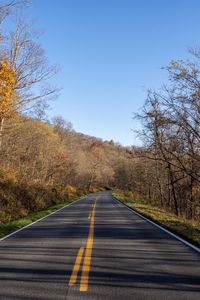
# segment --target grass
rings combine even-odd
[[[188,220],[182,217],[177,216],[162,209],[152,205],[143,203],[126,197],[121,193],[113,193],[114,196],[128,206],[132,208],[146,217],[152,220],[161,225],[165,228],[173,232],[192,243],[195,245],[200,246],[200,223],[195,221]]]
[[[54,205],[47,208],[43,210],[33,213],[30,214],[25,217],[3,224],[0,224],[0,238],[1,238],[19,229],[24,227],[24,226],[28,225],[41,218],[48,215],[53,212],[78,199],[79,198],[73,198],[75,199],[70,199],[68,200],[63,203]]]

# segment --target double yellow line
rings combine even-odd
[[[95,216],[96,200],[93,206],[93,207],[90,220],[90,226],[89,233],[86,246],[85,254],[82,271],[80,285],[80,291],[83,292],[88,290],[88,285],[90,268],[91,262],[92,252],[94,237],[94,224]],[[82,260],[82,259],[84,252],[84,247],[81,247],[78,252],[69,283],[69,287],[75,284],[76,283],[78,274]]]

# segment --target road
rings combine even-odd
[[[74,300],[85,299],[90,300],[103,299],[124,300],[128,299],[139,300],[200,300],[200,254],[166,233],[141,218],[113,197],[109,191],[91,195],[87,198],[78,201],[7,238],[0,242],[0,299],[22,300],[26,299],[35,300]]]

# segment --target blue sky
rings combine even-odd
[[[34,0],[27,14],[35,19],[37,28],[44,29],[44,35],[40,38],[50,62],[60,64],[61,70],[54,80],[62,89],[60,96],[52,106],[51,115],[61,115],[66,119],[72,122],[76,131],[95,136],[108,140],[112,139],[124,145],[138,144],[132,131],[140,126],[132,118],[132,114],[139,111],[145,100],[146,88],[158,88],[167,80],[166,73],[160,68],[168,63],[172,59],[184,59],[190,57],[186,48],[200,45],[200,1],[190,0],[83,0]]]

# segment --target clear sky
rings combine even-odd
[[[61,70],[59,74],[54,81],[63,88],[59,97],[52,106],[51,115],[61,115],[66,119],[72,122],[75,130],[81,132],[108,140],[112,139],[125,145],[137,144],[132,131],[139,126],[132,119],[133,112],[138,112],[144,102],[147,88],[159,88],[166,80],[166,73],[160,69],[172,59],[188,58],[187,48],[193,46],[200,46],[200,0],[194,0],[54,0],[33,0],[33,4],[29,10],[29,16],[35,18],[37,28],[44,29],[44,34],[41,40],[43,46],[50,61],[60,64]]]

